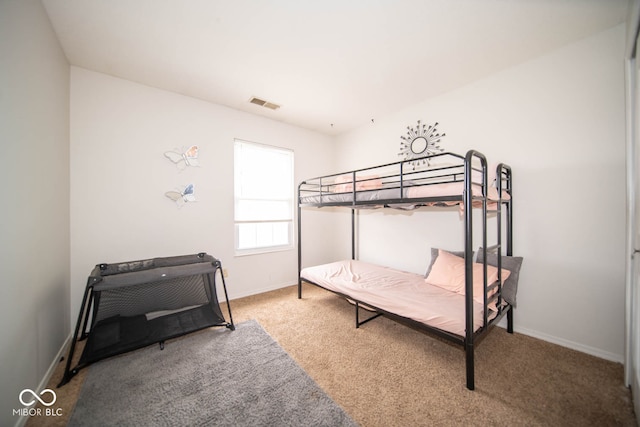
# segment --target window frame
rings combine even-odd
[[[238,138],[234,138],[234,207],[234,256],[243,256],[260,254],[293,250],[295,247],[295,179],[294,175],[295,171],[295,155],[294,150],[287,148],[249,141]],[[239,162],[237,151],[239,145],[244,145],[251,146],[266,150],[273,150],[273,152],[286,153],[290,159],[290,185],[287,192],[288,198],[274,198],[256,199],[248,197],[239,197],[238,193],[239,177],[240,170],[242,167]],[[282,223],[287,224],[287,239],[288,243],[262,246],[255,246],[248,248],[240,248],[240,229],[242,224],[279,224]],[[284,201],[289,203],[289,213],[288,218],[248,220],[238,220],[238,200]]]

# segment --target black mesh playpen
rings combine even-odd
[[[64,375],[59,387],[65,384],[82,368],[98,360],[157,343],[163,348],[165,340],[212,326],[224,326],[234,331],[234,326],[221,264],[219,260],[205,253],[109,264],[97,264],[89,276],[67,360]],[[229,316],[228,323],[222,313],[217,296],[216,283],[217,275],[221,280]],[[72,370],[71,365],[77,341],[84,339],[86,343],[77,365]]]

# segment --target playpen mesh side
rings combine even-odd
[[[211,298],[208,294],[204,275],[195,275],[175,278],[169,280],[146,283],[132,286],[99,291],[99,302],[94,322],[98,322],[114,316],[133,316],[143,314],[149,316],[150,313],[180,309],[193,306],[208,304]]]
[[[63,377],[58,387],[68,383],[79,370],[93,362],[173,338],[208,327],[220,326],[235,330],[228,303],[229,323],[224,319],[216,293],[216,278],[220,276],[220,284],[226,299],[227,292],[220,261],[212,256],[202,252],[197,254],[158,258],[110,264],[97,264],[89,275]],[[85,339],[86,343],[79,360],[73,369],[71,367],[77,342]]]
[[[83,353],[79,364],[87,364],[95,361],[211,326],[225,325],[225,319],[221,312],[215,289],[214,277],[216,270],[209,273],[174,277],[148,282],[131,284],[124,286],[96,285],[93,290],[93,312],[91,326]]]

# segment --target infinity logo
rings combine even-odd
[[[47,407],[51,406],[56,402],[57,397],[54,391],[50,389],[45,389],[41,392],[39,396],[31,389],[23,389],[19,396],[19,399],[22,404],[26,406],[30,406],[38,401],[43,405]],[[50,393],[52,396],[52,400],[49,404],[39,397],[46,393]],[[28,402],[23,401],[23,395],[26,393],[30,393],[35,400]]]

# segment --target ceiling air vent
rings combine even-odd
[[[254,104],[268,108],[272,110],[276,110],[280,108],[280,105],[266,101],[262,99],[255,97],[254,97],[250,99],[250,103]]]

